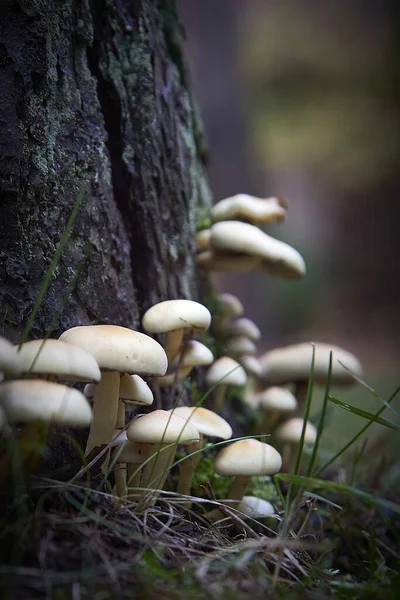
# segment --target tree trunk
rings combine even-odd
[[[82,187],[86,190],[68,239],[32,327],[30,337],[43,337],[59,310],[51,337],[57,337],[63,330],[78,324],[112,323],[139,329],[141,314],[156,301],[180,297],[197,298],[199,294],[193,258],[196,221],[209,213],[210,195],[204,172],[203,136],[188,85],[181,47],[181,31],[173,0],[68,0],[3,0],[0,9],[0,95],[2,104],[0,118],[0,178],[1,184],[0,225],[0,329],[10,340],[19,341]]]

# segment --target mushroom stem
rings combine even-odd
[[[296,457],[295,446],[292,444],[287,442],[283,444],[282,451],[282,472],[293,473],[296,461]]]
[[[178,354],[182,341],[184,333],[184,329],[178,329],[169,332],[166,337],[165,346],[165,351],[168,359],[168,363],[172,363]]]
[[[117,372],[103,372],[100,382],[95,386],[93,406],[93,419],[90,430],[85,452],[85,456],[88,456],[94,448],[99,448],[110,443],[113,438],[116,427],[119,403],[119,394],[120,374]],[[101,467],[103,474],[107,471],[109,462],[110,452],[107,452]]]
[[[201,453],[198,452],[192,456],[186,458],[179,464],[180,470],[177,488],[178,493],[185,496],[190,495],[193,475],[200,459]],[[200,441],[188,445],[186,448],[188,455],[202,449],[204,446],[204,442],[203,435],[200,435]],[[188,504],[190,507],[190,502]]]
[[[115,487],[116,495],[122,499],[125,499],[127,496],[127,463],[117,463],[114,468],[114,473]]]
[[[143,468],[142,475],[142,486],[157,491],[163,489],[167,477],[175,456],[177,446],[175,443],[166,445],[165,444],[155,445],[152,457]],[[159,494],[154,494],[154,500],[158,495]]]
[[[214,393],[214,397],[213,408],[214,412],[219,413],[221,412],[227,386],[226,385],[221,383],[215,390]]]
[[[236,500],[241,501],[245,493],[247,488],[251,481],[252,476],[248,475],[239,475],[235,477],[235,478],[229,493],[230,500]],[[228,506],[232,505],[237,507],[238,503],[236,502],[233,503],[229,502],[225,502]]]

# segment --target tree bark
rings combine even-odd
[[[3,333],[19,341],[82,185],[87,189],[74,226],[32,330],[33,337],[44,336],[56,311],[62,309],[62,299],[80,262],[91,249],[78,281],[57,323],[54,334],[79,323],[113,323],[138,328],[141,313],[160,299],[198,296],[193,259],[195,225],[198,211],[209,205],[209,193],[204,174],[200,128],[188,86],[181,50],[179,25],[173,1],[87,0],[52,1],[30,0],[10,0],[1,7],[0,90],[3,106],[0,120],[1,236],[1,279],[0,322]]]
[[[194,257],[196,221],[209,214],[210,194],[205,174],[203,135],[189,87],[181,47],[181,31],[173,0],[47,0],[5,0],[0,6],[0,196],[0,333],[18,343],[83,185],[86,191],[70,235],[32,327],[30,337],[44,337],[56,313],[60,312],[51,337],[57,337],[64,329],[80,324],[111,323],[139,329],[142,312],[157,301],[179,297],[198,298],[199,290],[195,275]],[[66,303],[65,294],[79,268],[83,268]]]

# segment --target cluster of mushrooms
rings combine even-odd
[[[211,326],[211,312],[200,303],[185,299],[169,300],[154,305],[143,315],[142,326],[145,333],[114,325],[77,326],[64,332],[59,339],[31,340],[17,347],[0,337],[0,428],[19,427],[19,451],[22,462],[31,458],[38,436],[39,425],[59,424],[76,427],[90,427],[85,452],[87,459],[97,458],[105,475],[113,474],[116,495],[124,499],[139,501],[152,492],[152,502],[167,484],[168,473],[174,463],[178,446],[187,453],[179,463],[179,477],[175,491],[184,496],[190,496],[193,475],[204,447],[204,437],[228,441],[232,436],[232,427],[222,416],[227,386],[245,387],[244,401],[261,415],[251,437],[227,443],[215,458],[215,472],[222,476],[235,476],[226,504],[254,517],[274,513],[273,507],[260,499],[244,496],[252,476],[273,474],[292,468],[295,449],[305,426],[305,443],[313,445],[317,433],[311,423],[304,424],[300,416],[304,403],[314,346],[307,343],[271,350],[256,359],[256,342],[262,337],[258,327],[243,315],[243,305],[232,294],[219,294],[218,314],[224,341],[224,355],[215,360],[212,351],[195,338]],[[286,211],[285,202],[276,198],[263,200],[241,195],[220,202],[214,207],[212,227],[198,235],[198,265],[217,271],[229,264],[229,270],[243,270],[246,265],[286,277],[298,277],[305,273],[304,261],[295,250],[264,233],[251,223],[284,218]],[[155,391],[168,387],[175,390],[196,367],[208,367],[205,376],[206,390],[212,392],[207,401],[208,408],[201,406],[175,406],[170,410],[159,409],[137,415],[128,423],[125,405],[132,404],[147,408],[152,405]],[[350,353],[326,344],[315,344],[314,381],[323,383],[327,380],[330,355],[333,351],[332,383],[353,384],[352,374],[361,375],[361,363]],[[272,434],[273,446],[257,439],[264,434]],[[86,383],[83,393],[72,387],[72,383]],[[212,520],[221,517],[221,511],[213,511]],[[150,336],[158,336],[163,345]],[[231,266],[238,260],[239,268]]]

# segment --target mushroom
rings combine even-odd
[[[135,418],[130,424],[127,430],[127,437],[132,442],[138,442],[152,445],[152,453],[151,457],[142,468],[140,480],[140,488],[150,488],[156,491],[162,489],[173,461],[178,444],[191,444],[200,440],[200,434],[194,426],[181,417],[170,412],[162,410],[156,410],[150,413]]]
[[[212,209],[212,217],[214,222],[235,219],[252,223],[263,223],[276,220],[278,221],[282,220],[286,217],[287,209],[287,204],[286,199],[281,196],[265,198],[261,199],[247,194],[237,194],[232,197],[226,198],[216,203]]]
[[[259,519],[267,517],[275,513],[274,508],[272,504],[266,500],[252,496],[244,496],[238,506],[238,510],[243,513],[248,517],[255,519]]]
[[[78,326],[66,331],[62,334],[61,339],[77,345],[91,352],[96,359],[102,372],[102,377],[95,390],[93,406],[93,419],[85,452],[86,457],[94,449],[110,443],[116,428],[118,418],[120,379],[122,373],[155,376],[163,376],[167,369],[167,358],[161,345],[149,336],[123,327],[111,325],[96,325],[94,326]],[[103,473],[107,470],[109,459],[109,451],[105,456],[102,466]]]
[[[261,337],[261,332],[257,325],[250,319],[245,317],[243,317],[230,322],[225,322],[223,326],[223,330],[230,336],[234,337],[239,336],[239,337],[243,336],[253,341],[258,341]]]
[[[225,350],[228,355],[239,359],[243,356],[255,354],[257,350],[257,348],[253,341],[246,336],[242,335],[243,336],[236,336],[228,339],[225,345]]]
[[[255,433],[263,434],[272,431],[277,421],[282,414],[286,414],[295,411],[298,404],[296,398],[288,389],[277,386],[271,386],[258,393],[253,394],[253,402],[262,413],[262,419],[255,431]]]
[[[304,424],[304,420],[300,418],[294,418],[285,422],[278,426],[274,433],[274,438],[283,446],[282,451],[283,463],[286,471],[291,472],[294,468],[297,457],[297,453],[300,442]],[[312,446],[315,444],[317,435],[317,430],[311,422],[307,422],[305,428],[304,445]]]
[[[219,412],[222,408],[224,398],[227,386],[244,386],[247,381],[247,376],[242,366],[232,358],[224,356],[217,359],[207,371],[205,377],[205,381],[207,385],[216,387],[214,398],[214,408],[215,412]]]
[[[179,360],[175,360],[170,367],[173,371],[163,377],[157,379],[161,387],[172,386],[174,382],[178,382],[188,376],[193,368],[197,366],[205,366],[209,365],[213,362],[214,358],[213,354],[209,348],[200,342],[195,340],[191,340],[186,343],[182,355]]]
[[[258,475],[272,475],[276,473],[281,469],[282,463],[282,458],[278,451],[273,447],[255,439],[249,438],[234,442],[221,450],[216,457],[214,469],[217,474],[223,476],[234,476],[235,478],[229,493],[229,501],[223,502],[228,506],[235,506],[237,501],[242,500],[246,490],[251,481],[252,477]],[[221,510],[211,512],[211,519],[215,520],[221,516]]]
[[[51,339],[39,339],[26,342],[20,346],[19,353],[22,366],[21,370],[24,374],[35,375],[42,375],[48,377],[54,377],[59,380],[75,382],[98,382],[101,377],[100,369],[93,355],[78,346],[72,344],[61,340]]]
[[[128,494],[130,489],[140,486],[140,466],[151,453],[152,446],[147,444],[132,442],[128,440],[126,431],[117,430],[113,440],[112,445],[115,449],[112,453],[112,457],[115,462],[114,469],[115,488],[117,495],[121,498],[132,498],[132,494]]]
[[[222,293],[218,295],[218,306],[219,312],[222,316],[226,318],[231,317],[239,317],[243,314],[244,310],[243,305],[237,297],[232,294],[228,293]]]
[[[323,343],[300,343],[284,347],[273,349],[261,356],[260,360],[263,368],[261,377],[268,383],[274,385],[281,385],[292,382],[296,385],[295,394],[301,410],[304,408],[310,375],[313,353],[313,346],[315,347],[314,364],[314,382],[324,384],[328,382],[330,355],[332,351],[332,362],[331,383],[344,386],[354,384],[353,372],[356,376],[362,376],[362,366],[356,357],[350,353],[335,346]]]
[[[25,463],[29,457],[32,471],[36,464],[47,437],[48,427],[50,423],[75,427],[88,427],[92,419],[92,410],[84,395],[76,389],[59,384],[42,380],[31,379],[27,380],[14,380],[0,384],[0,405],[9,424],[22,423],[18,444],[21,463]],[[10,467],[10,460],[2,464],[2,474],[3,478],[8,476]]]
[[[227,252],[250,255],[258,258],[258,268],[277,276],[290,279],[303,277],[306,269],[304,260],[297,250],[287,244],[268,235],[258,228],[252,225],[238,221],[221,221],[212,226],[210,239],[211,249],[221,252]]]
[[[4,376],[16,376],[20,373],[21,369],[21,361],[19,355],[18,350],[10,341],[3,337],[0,337],[0,382],[3,380]]]
[[[142,323],[144,330],[149,333],[158,334],[167,334],[166,338],[165,349],[169,362],[173,361],[178,354],[185,334],[191,335],[195,332],[201,332],[207,330],[211,321],[211,316],[210,312],[206,307],[199,303],[194,301],[182,299],[170,300],[161,302],[151,307],[143,316]]]
[[[193,474],[195,472],[204,444],[204,435],[210,437],[214,437],[226,440],[232,436],[232,429],[227,421],[215,413],[203,407],[190,407],[185,406],[172,409],[173,414],[180,416],[188,422],[194,425],[200,434],[200,438],[198,442],[194,442],[186,446],[187,455],[197,452],[180,463],[180,472],[177,490],[181,495],[189,495],[191,487]]]
[[[211,234],[210,229],[204,229],[196,233],[196,245],[199,250],[208,250],[210,245],[210,236]]]
[[[259,359],[253,355],[245,355],[240,357],[240,362],[244,368],[247,374],[255,378],[255,379],[259,379],[261,375],[262,371],[262,366]]]

